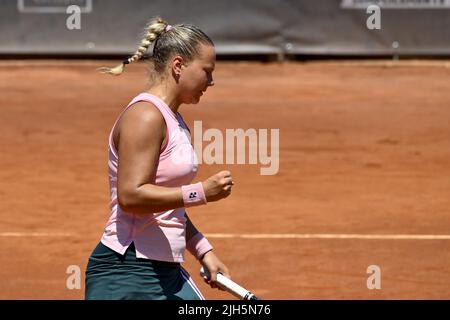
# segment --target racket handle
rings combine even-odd
[[[259,300],[255,295],[246,289],[242,287],[230,279],[226,277],[219,273],[217,275],[217,283],[220,287],[233,295],[238,298],[242,300]],[[200,275],[209,279],[210,279],[210,274],[206,272],[203,266],[200,270]]]

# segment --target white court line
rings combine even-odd
[[[0,237],[69,237],[73,235],[69,233],[52,233],[46,232],[48,233],[38,232],[0,232]]]
[[[412,234],[241,234],[219,233],[206,233],[205,237],[211,238],[228,239],[226,238],[235,239],[348,239],[391,240],[450,240],[450,235]],[[0,237],[71,237],[75,235],[69,233],[31,232],[0,232]]]
[[[438,235],[404,234],[236,234],[214,233],[205,234],[205,237],[212,238],[220,238],[224,239],[226,238],[249,239],[364,239],[387,240],[450,240],[450,235]]]

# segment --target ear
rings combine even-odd
[[[181,56],[177,55],[172,60],[172,71],[176,76],[180,76],[182,67],[184,63],[184,60]]]

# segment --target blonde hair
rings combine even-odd
[[[152,55],[151,57],[155,71],[159,74],[163,73],[170,57],[176,54],[181,56],[188,61],[192,60],[199,53],[198,46],[201,43],[213,46],[215,45],[208,36],[196,26],[186,24],[182,24],[171,26],[161,18],[157,17],[148,23],[144,31],[144,36],[138,48],[133,55],[126,59],[120,64],[112,68],[103,67],[97,70],[101,72],[119,76],[124,70],[125,65],[139,60],[143,58],[150,45],[154,43]]]

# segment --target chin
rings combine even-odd
[[[198,104],[200,101],[200,97],[193,97],[190,103],[191,104]]]
[[[187,99],[182,103],[187,104],[198,104],[200,102],[201,96],[202,95],[193,95],[189,98]]]
[[[199,99],[196,100],[194,99],[191,100],[183,103],[186,104],[194,104],[194,105],[199,103]]]

